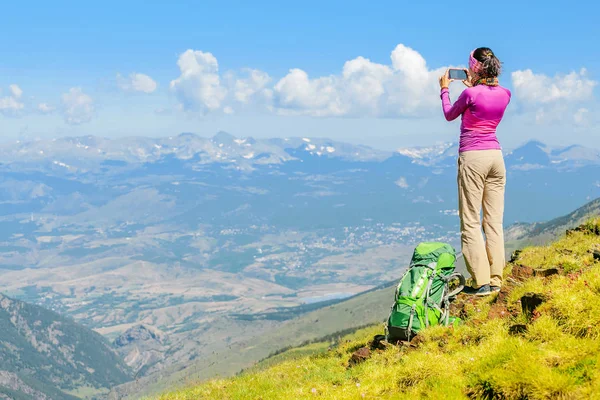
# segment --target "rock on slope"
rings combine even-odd
[[[136,372],[137,377],[145,366],[154,364],[164,359],[164,354],[168,349],[166,335],[156,328],[143,325],[137,325],[132,327],[115,339],[113,344],[117,351],[123,358],[126,363]]]

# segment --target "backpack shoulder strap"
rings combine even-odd
[[[458,279],[459,281],[459,285],[451,292],[447,293],[446,297],[451,297],[455,296],[461,292],[464,288],[466,283],[466,281],[463,275],[457,272],[443,278],[445,281],[447,286],[450,281],[454,279]]]

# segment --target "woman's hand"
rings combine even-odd
[[[462,81],[465,86],[468,87],[472,87],[472,77],[471,73],[469,69],[466,70],[467,75],[467,79]]]
[[[439,79],[440,89],[449,88],[449,85],[451,81],[448,75],[448,70],[447,70],[444,75],[442,75]]]

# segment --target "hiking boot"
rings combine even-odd
[[[482,296],[486,296],[491,294],[490,285],[486,284],[478,288],[468,287],[468,286],[463,289],[462,293],[469,295]]]
[[[490,285],[490,291],[493,292],[500,292],[501,288],[500,286],[496,286]]]

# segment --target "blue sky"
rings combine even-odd
[[[385,148],[457,140],[458,125],[445,123],[440,112],[434,78],[446,67],[464,65],[470,49],[483,45],[491,47],[504,63],[502,83],[513,91],[513,100],[499,131],[501,142],[511,147],[533,137],[554,144],[582,143],[599,147],[597,85],[600,75],[600,58],[596,41],[600,34],[596,18],[600,10],[595,3],[573,7],[571,2],[500,2],[492,9],[450,6],[451,2],[402,2],[308,1],[290,4],[272,1],[170,1],[84,2],[68,1],[20,1],[3,5],[4,22],[0,25],[0,46],[3,56],[0,62],[0,125],[4,140],[91,134],[112,137],[131,135],[166,136],[187,130],[207,137],[222,129],[239,136],[323,136]],[[463,89],[456,83],[451,89],[453,99]]]

